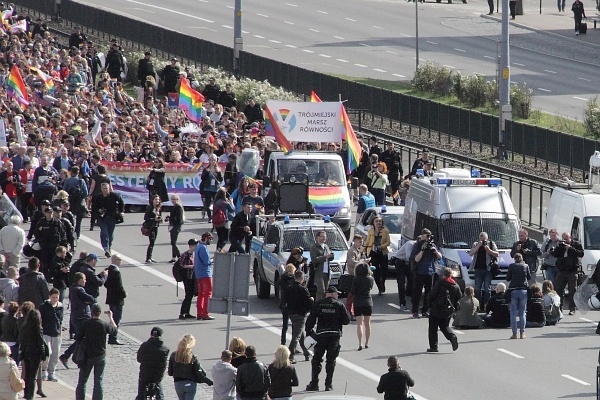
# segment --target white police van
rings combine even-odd
[[[453,271],[453,275],[462,288],[474,284],[474,273],[469,271],[472,257],[468,254],[473,242],[477,241],[480,233],[484,231],[488,233],[489,239],[494,241],[500,254],[498,260],[502,272],[493,280],[492,287],[505,278],[508,267],[514,260],[509,256],[512,245],[518,238],[520,222],[508,193],[502,185],[502,180],[494,178],[478,178],[478,172],[455,168],[444,168],[439,170],[431,177],[418,176],[413,178],[407,195],[402,224],[402,242],[415,239],[421,234],[422,229],[428,228],[434,236],[434,240],[443,257],[435,266],[439,275],[443,267],[450,267]]]

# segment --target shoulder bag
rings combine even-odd
[[[15,365],[13,361],[11,364],[10,383],[11,389],[16,393],[23,391],[25,387],[25,383],[23,379],[20,378],[16,364]]]
[[[82,340],[78,341],[74,352],[72,358],[73,362],[77,365],[80,366],[84,364],[86,359],[86,347],[84,343],[84,342],[83,338]]]

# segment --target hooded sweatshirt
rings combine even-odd
[[[0,292],[5,298],[5,305],[8,305],[12,301],[18,302],[18,295],[19,287],[13,278],[0,278]]]
[[[236,400],[236,383],[237,369],[231,365],[232,364],[221,360],[214,364],[211,370],[211,374],[213,381],[213,400]]]

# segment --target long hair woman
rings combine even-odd
[[[454,316],[453,326],[462,329],[470,329],[481,328],[483,324],[483,321],[479,315],[478,312],[480,305],[479,301],[475,296],[475,289],[471,286],[465,287],[464,296],[459,301],[459,306]]]
[[[391,242],[389,231],[384,225],[381,216],[376,216],[372,221],[372,227],[368,233],[365,245],[365,252],[371,259],[371,263],[375,268],[374,274],[375,282],[381,295],[386,292],[385,283],[387,278],[388,260],[388,248]]]
[[[290,255],[287,260],[286,265],[291,264],[295,266],[296,268],[301,270],[306,273],[308,272],[307,267],[307,259],[303,255],[304,249],[300,247],[296,247],[291,250]]]
[[[177,261],[181,254],[177,246],[177,242],[179,234],[181,231],[182,226],[185,222],[185,213],[184,208],[181,202],[179,195],[173,194],[170,199],[173,205],[167,218],[169,224],[168,228],[170,233],[170,240],[172,253],[172,257],[171,262],[173,263]]]
[[[175,352],[171,353],[168,364],[168,375],[173,377],[176,392],[179,400],[194,400],[198,383],[205,383],[209,385],[214,383],[207,377],[205,372],[198,360],[192,351],[196,343],[195,337],[186,333],[180,341]]]
[[[297,387],[299,384],[299,380],[295,368],[290,362],[290,351],[285,345],[280,345],[275,352],[273,361],[268,367],[271,383],[268,392],[269,398],[273,400],[292,400],[292,387]]]
[[[11,374],[19,375],[18,368],[14,360],[9,357],[11,352],[9,347],[5,342],[0,342],[0,382],[4,382],[0,386],[0,399],[11,400],[18,400],[18,393],[13,391],[9,386],[10,378]]]
[[[554,288],[552,281],[548,280],[544,280],[542,284],[542,291],[543,295],[546,318],[546,325],[555,325],[564,317],[560,309],[560,305],[561,301],[559,297]],[[596,334],[600,334],[600,330],[597,327]]]
[[[370,269],[367,263],[361,262],[355,266],[355,277],[352,283],[351,292],[354,297],[354,312],[357,324],[357,333],[359,344],[358,351],[363,350],[362,342],[364,329],[365,349],[369,348],[369,341],[371,333],[371,319],[373,304],[372,297],[370,293],[374,284],[374,280],[370,273]]]
[[[162,221],[162,202],[160,197],[158,194],[154,194],[151,199],[151,204],[147,206],[144,217],[144,225],[150,229],[149,238],[149,243],[146,254],[146,264],[155,263],[157,262],[152,259],[152,254],[158,231],[159,226]]]
[[[209,164],[203,171],[201,177],[201,192],[204,208],[210,222],[212,216],[212,212],[210,207],[223,179],[223,175],[221,169],[217,163],[218,159],[216,155],[211,154],[209,160]]]
[[[217,251],[221,251],[226,244],[229,236],[230,217],[235,214],[235,207],[225,188],[222,187],[218,189],[215,197],[213,207],[213,216],[221,211],[225,217],[224,221],[213,218],[213,225],[216,230],[218,239],[216,245]]]
[[[20,329],[19,334],[20,351],[22,356],[22,361],[24,364],[24,372],[25,388],[24,395],[25,399],[33,399],[36,380],[41,363],[46,357],[44,343],[42,333],[41,317],[39,311],[34,309],[27,313],[24,324]],[[46,397],[43,393],[40,388],[37,392],[42,397]]]
[[[233,198],[234,205],[236,208],[236,214],[242,211],[242,199],[250,193],[249,189],[249,185],[250,181],[247,177],[243,177],[240,181],[236,190],[235,189],[231,195],[232,200]]]
[[[232,359],[231,363],[234,367],[238,368],[238,367],[246,362],[246,358],[245,353],[246,347],[247,347],[243,339],[238,337],[235,337],[230,340],[229,349],[232,353]]]
[[[509,286],[510,294],[510,318],[512,333],[511,339],[517,339],[517,328],[520,333],[520,339],[525,339],[526,337],[524,333],[526,325],[525,313],[527,305],[527,294],[528,282],[531,277],[529,266],[525,263],[521,254],[517,253],[514,257],[514,263],[510,264],[507,274],[506,280],[510,282]],[[517,316],[519,320],[517,324]]]
[[[377,206],[381,206],[385,204],[385,193],[388,182],[387,169],[387,165],[383,162],[382,162],[372,164],[372,169],[368,172],[367,177],[371,184],[371,191],[374,195]]]

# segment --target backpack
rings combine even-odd
[[[182,267],[180,262],[181,258],[180,256],[175,262],[172,267],[172,274],[176,282],[181,282],[184,280],[185,272]]]
[[[82,182],[78,182],[77,186],[71,187],[67,192],[69,195],[69,200],[70,204],[75,205],[79,205],[83,203],[84,197],[80,186]]]
[[[223,209],[223,205],[222,203],[218,206],[220,207],[213,208],[212,222],[214,226],[224,226],[228,219]]]

